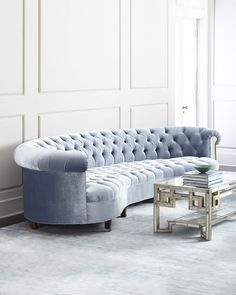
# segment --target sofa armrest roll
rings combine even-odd
[[[15,162],[21,167],[33,170],[42,171],[70,172],[85,172],[88,166],[88,162],[87,157],[85,153],[80,151],[61,151],[49,149],[39,148],[32,148],[32,146],[27,146],[22,144],[17,147],[15,151],[14,158],[15,156]]]
[[[216,146],[220,141],[220,135],[218,131],[211,129],[207,128],[203,128],[205,129],[202,129],[201,133],[202,139],[206,140],[210,140],[213,137],[217,138],[216,139]]]

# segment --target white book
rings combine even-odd
[[[185,185],[192,186],[196,187],[209,188],[213,187],[218,184],[223,183],[223,179],[221,180],[212,181],[208,183],[203,183],[196,181],[183,181],[184,186]]]
[[[183,176],[184,180],[185,178],[192,179],[196,179],[209,180],[214,179],[223,178],[223,171],[211,170],[205,173],[201,173],[195,170],[194,171],[186,172]]]
[[[199,178],[183,177],[183,180],[186,181],[194,181],[204,183],[209,183],[213,181],[222,180],[223,180],[223,176],[218,176],[220,177],[208,179]]]

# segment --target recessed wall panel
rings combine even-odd
[[[214,41],[214,82],[215,86],[236,86],[236,49],[235,51],[236,43],[236,33],[235,35],[236,19],[235,15],[236,7],[236,0],[215,0],[215,26],[214,30],[215,34]]]
[[[221,164],[219,165],[223,165],[231,167],[235,169],[236,165],[236,149],[235,149],[217,148],[217,161]],[[230,169],[232,171],[236,171],[231,169]]]
[[[110,109],[105,109],[83,110],[77,111],[56,113],[42,114],[39,117],[39,136],[45,136],[62,134],[67,133],[74,133],[82,131],[89,131],[111,129],[116,129],[120,127],[120,108],[108,108]]]
[[[1,42],[0,49],[0,94],[19,94],[23,92],[23,0],[0,0],[0,38]]]
[[[40,0],[40,46],[39,50],[40,58],[40,91],[47,92],[88,90],[111,89],[119,89],[119,54],[120,42],[119,38],[120,28],[119,15],[120,17],[120,0]]]
[[[8,190],[0,191],[0,202],[12,199],[19,197],[23,195],[23,191],[22,187],[17,187],[19,188],[12,188]]]
[[[1,218],[12,216],[12,215],[17,214],[23,213],[23,200],[22,196],[18,196],[16,197],[2,201],[0,201],[0,214]]]
[[[22,143],[23,134],[22,121],[22,117],[12,117],[0,118],[0,139],[1,137],[0,144],[0,189],[3,189],[16,186],[21,185],[22,181],[21,173],[21,169],[15,164],[14,159],[14,150],[18,144]]]
[[[141,128],[162,127],[166,127],[168,124],[168,105],[164,103],[160,103],[162,104],[147,105],[135,106],[131,107],[130,113],[131,117],[131,127],[134,128]]]
[[[168,50],[167,45],[168,31],[167,27],[168,19],[168,13],[167,9],[168,1],[164,0],[131,0],[131,88],[142,88],[163,87],[167,87],[167,54]]]
[[[205,0],[176,0],[176,4],[180,6],[186,7],[193,8],[203,9],[204,8],[204,4]]]
[[[215,101],[214,104],[214,128],[220,132],[221,136],[220,146],[232,148],[236,148],[236,138],[235,134],[236,118],[235,114],[236,106],[236,101]]]

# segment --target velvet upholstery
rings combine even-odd
[[[127,205],[152,197],[154,181],[182,175],[186,171],[190,171],[196,163],[210,163],[216,170],[219,164],[214,160],[209,158],[210,154],[210,138],[214,135],[219,143],[220,137],[217,131],[204,128],[190,127],[174,127],[170,128],[130,129],[95,132],[87,132],[42,138],[23,143],[15,149],[15,162],[23,168],[24,209],[26,218],[40,223],[63,224],[80,224],[106,221],[118,216]]]

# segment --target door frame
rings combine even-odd
[[[185,55],[182,48],[181,44],[177,46],[176,41],[180,41],[183,44],[186,40],[183,39],[183,29],[185,24],[189,25],[194,25],[193,32],[195,40],[194,43],[194,51],[195,59],[193,71],[194,87],[194,96],[195,104],[194,108],[195,116],[194,114],[195,120],[195,124],[197,124],[198,116],[197,118],[198,108],[198,91],[197,87],[198,75],[198,19],[194,18],[176,18],[175,22],[175,79],[175,83],[176,87],[175,87],[176,112],[177,112],[176,116],[176,120],[178,120],[180,124],[178,125],[185,125],[184,121],[183,108],[187,104],[182,96],[184,88],[180,87],[180,93],[176,91],[179,87],[177,87],[177,81],[181,83],[181,86],[185,85],[183,78],[183,76],[178,76],[181,72],[181,66],[184,61],[185,63],[184,57]],[[178,27],[181,31],[177,34],[178,30],[177,29]],[[193,127],[192,123],[188,124]],[[180,71],[176,72],[178,68]],[[187,109],[185,113],[189,112]],[[180,38],[176,38],[177,36]],[[190,107],[190,105],[187,106]]]
[[[204,9],[195,9],[187,7],[176,7],[175,12],[175,18],[174,27],[177,20],[186,19],[196,19],[198,26],[198,33],[197,56],[197,78],[196,103],[197,107],[196,114],[196,126],[208,126],[209,124],[208,116],[209,112],[208,111],[209,104],[208,93],[209,90],[208,79],[209,60],[208,55],[208,1],[205,1],[205,5]],[[177,100],[174,92],[175,110],[175,114],[178,114],[180,107],[181,102]],[[180,116],[175,115],[175,125],[182,125],[182,122],[180,122]],[[174,56],[175,54],[175,48],[174,50]]]

